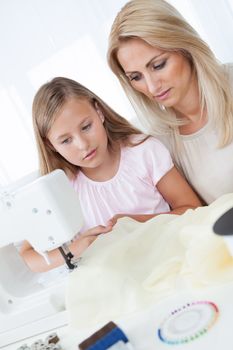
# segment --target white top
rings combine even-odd
[[[181,135],[181,139],[184,146],[182,158],[180,158],[180,163],[186,177],[193,187],[201,196],[206,202],[208,205],[222,195],[233,192],[233,143],[223,148],[218,148],[219,139],[217,130],[213,130],[209,124],[207,124],[199,131],[191,135]]]
[[[150,214],[170,211],[169,206],[157,189],[155,184],[174,166],[169,152],[162,143],[155,138],[151,137],[139,145],[131,147],[122,147],[121,152],[120,164],[116,174],[112,179],[102,182],[93,181],[87,177],[80,171],[73,183],[74,188],[78,194],[82,208],[84,217],[85,225],[82,229],[82,232],[89,228],[102,224],[103,225],[116,214]]]
[[[223,148],[218,147],[219,139],[220,141],[218,130],[214,129],[208,122],[203,128],[191,135],[180,135],[180,139],[182,144],[182,151],[175,157],[179,160],[179,165],[182,169],[186,178],[200,196],[209,204],[222,195],[233,192],[233,142],[229,145]],[[228,67],[233,82],[233,65],[229,65]],[[161,139],[167,146],[170,150],[169,140],[167,140],[162,137]]]
[[[78,194],[84,217],[85,224],[82,228],[81,233],[100,224],[105,225],[110,218],[119,213],[136,214],[149,214],[170,211],[169,205],[163,198],[156,188],[157,182],[174,166],[169,152],[161,142],[151,137],[141,144],[133,147],[126,147],[121,149],[120,165],[116,174],[112,179],[104,182],[96,182],[89,179],[80,171],[72,185]],[[65,264],[46,272],[39,274],[38,283],[46,286],[50,286],[59,279],[68,275],[68,269]],[[140,139],[141,135],[135,137],[135,141]]]

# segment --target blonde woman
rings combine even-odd
[[[204,200],[208,204],[225,193],[233,192],[233,66],[220,64],[208,46],[185,20],[178,11],[164,0],[132,0],[126,4],[118,14],[112,26],[109,39],[108,60],[110,67],[119,80],[138,115],[148,128],[165,143],[171,152],[176,164],[182,171],[194,189]]]

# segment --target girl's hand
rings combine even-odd
[[[117,222],[117,220],[123,217],[127,216],[129,215],[123,214],[116,214],[118,215],[114,215],[108,222],[107,225],[111,226],[113,227]]]
[[[71,251],[76,257],[81,256],[82,253],[96,240],[99,235],[107,233],[111,231],[112,229],[112,225],[108,224],[107,226],[99,225],[95,227],[90,229],[83,233],[74,241],[72,243]]]
[[[88,230],[80,235],[80,237],[89,236],[95,236],[97,237],[98,235],[110,232],[112,230],[113,224],[109,222],[108,222],[106,226],[100,225],[99,225]]]
[[[70,249],[74,256],[78,257],[79,256],[95,241],[98,236],[99,235],[88,235],[82,234],[74,241],[73,241],[71,246]]]
[[[25,262],[32,271],[37,272],[45,272],[62,265],[65,263],[63,258],[59,250],[55,249],[47,253],[51,264],[48,265],[42,256],[36,251],[34,249],[26,240],[21,247],[20,254]],[[81,256],[84,251],[89,247],[98,236],[98,235],[112,231],[112,225],[103,226],[99,225],[99,226],[92,228],[88,230],[84,233],[80,235],[70,244],[69,243],[69,248],[72,254],[77,257]]]
[[[113,225],[113,226],[117,223],[118,219],[125,217],[128,217],[136,221],[141,222],[145,222],[151,219],[157,215],[157,214],[124,214],[118,214],[114,216],[108,221],[108,223]]]

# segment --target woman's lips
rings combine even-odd
[[[168,90],[166,90],[159,94],[155,96],[155,99],[160,100],[164,100],[169,96],[170,90],[169,88]]]

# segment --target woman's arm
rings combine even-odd
[[[36,251],[33,248],[26,240],[22,246],[20,250],[20,254],[30,269],[34,272],[45,272],[53,269],[64,264],[65,262],[59,250],[60,249],[55,249],[47,253],[50,263],[51,264],[47,264],[44,258]],[[98,226],[88,230],[82,234],[68,246],[71,252],[75,257],[79,257],[100,234],[106,233],[112,231],[112,224],[106,226]]]

